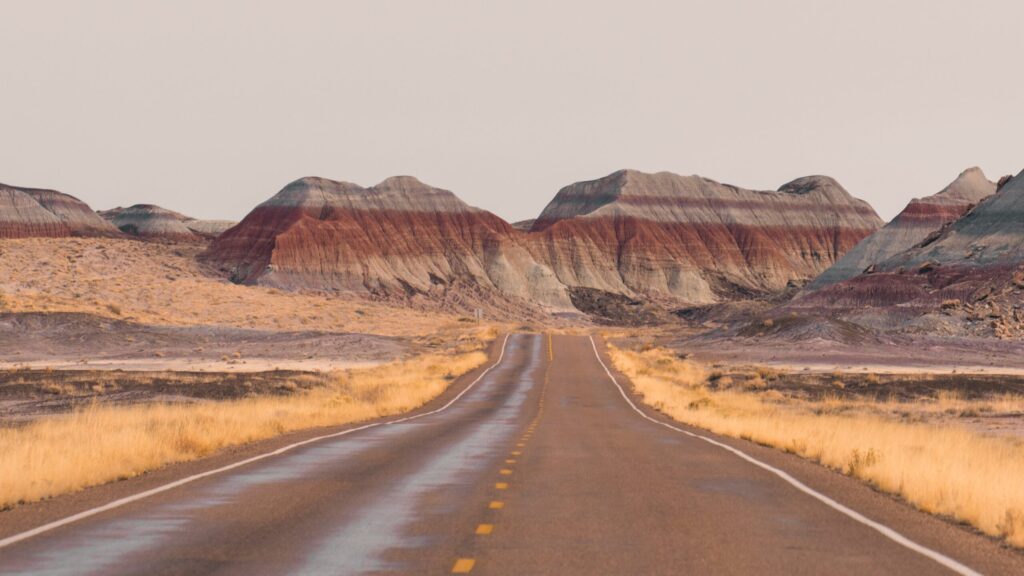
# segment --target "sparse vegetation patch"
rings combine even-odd
[[[455,377],[482,365],[487,359],[480,341],[460,343],[459,349],[446,353],[440,352],[370,368],[345,370],[325,377],[326,381],[305,392],[296,380],[280,382],[272,395],[223,401],[206,401],[191,403],[163,403],[122,407],[95,404],[68,414],[49,417],[18,428],[0,428],[0,508],[43,499],[90,486],[137,475],[165,465],[204,457],[229,447],[269,438],[286,432],[369,420],[416,409],[443,392]],[[56,395],[72,393],[75,388],[55,383],[47,392]]]
[[[850,374],[835,374],[825,380],[833,385],[814,395],[789,396],[775,387],[762,391],[756,386],[739,387],[724,383],[729,376],[719,371],[708,373],[704,367],[661,348],[638,352],[610,347],[611,356],[616,367],[628,376],[645,402],[677,420],[721,434],[741,438],[797,454],[864,481],[881,490],[899,495],[923,511],[956,519],[1016,546],[1024,546],[1024,444],[1017,438],[988,436],[968,427],[941,420],[944,415],[969,418],[988,411],[1019,415],[1024,409],[1024,396],[1012,394],[975,399],[947,390],[915,401],[886,400],[854,392],[839,379],[850,380]],[[875,388],[880,377],[868,373],[856,380],[859,390],[862,379]],[[759,373],[743,377],[743,382],[764,381]]]

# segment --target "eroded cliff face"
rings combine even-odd
[[[74,197],[52,190],[15,187],[0,184],[0,238],[95,236],[110,237],[119,235],[118,231],[97,215],[88,205]]]
[[[975,167],[964,171],[949,185],[941,191],[931,196],[911,201],[903,211],[884,227],[865,239],[807,286],[808,290],[816,290],[857,276],[873,265],[877,265],[911,248],[932,236],[941,232],[943,228],[959,218],[971,208],[996,192],[996,184],[988,180],[980,169]]]
[[[773,192],[746,190],[697,176],[621,171],[597,180],[574,184],[562,189],[534,223],[529,244],[537,259],[549,265],[563,284],[626,294],[637,294],[689,303],[704,303],[780,292],[792,284],[801,284],[820,274],[861,240],[878,229],[882,222],[867,203],[854,198],[830,177],[814,176],[798,179]]]
[[[291,183],[271,199],[255,208],[240,224],[218,237],[205,257],[230,273],[235,281],[291,288],[311,288],[365,292],[382,296],[433,296],[451,301],[460,297],[458,293],[475,292],[469,299],[478,300],[498,295],[559,310],[572,308],[566,291],[547,267],[537,262],[521,242],[521,233],[493,214],[468,206],[449,191],[430,187],[411,177],[393,177],[371,188],[319,178],[304,178]]]

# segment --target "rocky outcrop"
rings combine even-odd
[[[912,200],[904,210],[884,227],[865,239],[807,286],[807,290],[816,290],[859,275],[873,265],[877,265],[924,241],[934,234],[938,234],[947,225],[959,218],[976,204],[996,192],[996,184],[988,180],[980,169],[976,167],[964,171],[950,184],[940,192],[925,198]]]
[[[684,176],[663,172],[654,175],[625,169],[598,180],[577,183],[562,189],[533,224],[529,244],[537,259],[549,265],[563,284],[628,295],[642,295],[696,304],[781,292],[793,284],[801,284],[820,274],[864,238],[883,224],[869,204],[854,198],[830,177],[814,176],[798,179],[773,192],[747,190],[697,176]]]
[[[225,270],[235,281],[289,288],[354,291],[389,298],[415,298],[421,296],[445,301],[451,306],[465,308],[468,302],[497,297],[559,309],[572,308],[567,292],[547,267],[537,261],[523,245],[521,233],[494,214],[468,206],[451,192],[428,186],[411,177],[392,177],[370,188],[310,176],[296,181],[253,210],[240,224],[225,232],[214,241],[204,258]]]
[[[120,235],[116,229],[97,215],[88,205],[74,197],[52,190],[25,188],[4,185],[0,184],[0,238],[49,237],[88,236],[111,237]]]

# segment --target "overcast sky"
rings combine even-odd
[[[1017,1],[621,1],[278,1],[0,1],[0,183],[57,189],[78,196],[96,208],[152,202],[202,218],[239,218],[293,179],[312,174],[371,186],[390,175],[410,174],[513,221],[535,216],[561,186],[627,168],[703,175],[747,188],[772,189],[803,174],[829,174],[889,219],[913,197],[935,193],[967,166],[980,165],[992,179],[1024,168],[1024,74],[1024,46],[1016,29],[1024,19],[1024,3]]]

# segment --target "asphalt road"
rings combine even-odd
[[[214,474],[194,479],[195,467],[176,487],[146,486],[157,492],[101,510],[79,506],[80,519],[57,522],[30,536],[0,524],[0,574],[448,574],[883,574],[1024,573],[1024,556],[968,530],[918,512],[859,483],[789,455],[741,441],[722,439],[668,422],[619,390],[589,337],[520,334],[495,345],[493,369],[462,379],[442,398],[407,419],[345,431]]]

